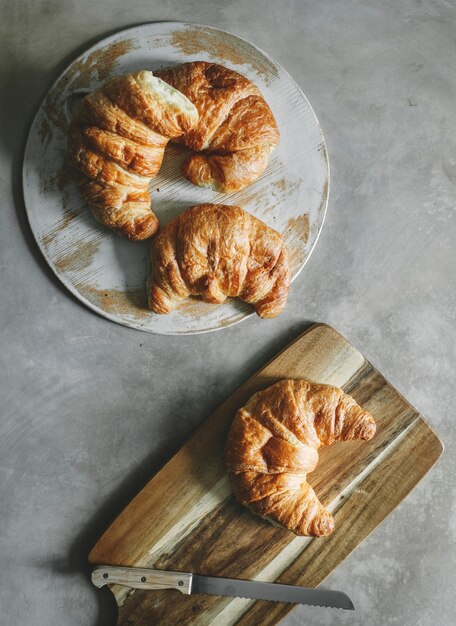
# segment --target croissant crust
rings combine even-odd
[[[311,536],[326,536],[335,528],[332,516],[320,502],[305,476],[314,470],[318,461],[318,448],[336,442],[356,439],[369,440],[375,434],[376,426],[372,416],[339,388],[327,385],[311,383],[304,380],[283,380],[252,396],[245,406],[237,412],[230,429],[225,448],[225,460],[233,490],[239,502],[261,516],[290,530],[298,535]]]
[[[248,79],[239,73],[217,64],[198,61],[183,64],[156,72],[156,75],[186,95],[199,111],[199,122],[190,130],[176,140],[197,153],[185,160],[182,166],[182,173],[193,183],[200,186],[207,186],[224,193],[239,191],[259,178],[267,166],[272,151],[279,143],[279,132],[273,114],[258,88]]]
[[[149,180],[157,175],[163,159],[164,150],[169,140],[186,132],[196,123],[198,115],[197,110],[185,96],[146,70],[112,79],[84,98],[70,126],[68,147],[71,160],[79,171],[79,182],[82,193],[89,205],[95,218],[113,230],[133,240],[145,239],[153,235],[158,229],[158,221],[150,207]]]
[[[204,204],[190,208],[166,225],[151,243],[151,275],[148,287],[149,306],[155,313],[168,314],[184,299],[191,295],[201,296],[204,301],[217,304],[222,303],[228,297],[236,297],[255,306],[255,310],[260,317],[273,317],[282,311],[286,302],[290,281],[290,275],[287,252],[282,236],[264,223],[237,206]]]

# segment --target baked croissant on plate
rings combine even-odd
[[[196,126],[182,135],[177,141],[197,153],[185,160],[182,166],[182,173],[193,183],[200,186],[208,186],[219,192],[229,193],[243,189],[261,176],[267,165],[272,151],[279,143],[279,133],[274,116],[259,90],[249,79],[238,73],[220,65],[204,62],[191,62],[155,72],[155,74],[184,94],[198,108],[199,120]]]
[[[330,534],[334,527],[333,518],[320,502],[305,476],[314,470],[318,461],[318,448],[335,442],[358,439],[369,440],[375,435],[376,426],[372,416],[358,405],[353,398],[334,386],[310,383],[304,380],[283,380],[253,395],[244,407],[237,412],[229,432],[225,449],[226,464],[236,499],[259,515],[290,530],[298,535],[311,536],[324,536]]]
[[[200,295],[205,302],[220,304],[228,297],[236,297],[255,306],[256,313],[263,318],[274,317],[282,311],[286,302],[290,281],[290,274],[287,252],[282,236],[264,223],[237,206],[203,204],[189,209],[166,225],[151,242],[151,274],[148,289],[149,308],[154,312],[163,314],[171,312],[183,300],[191,295]]]
[[[198,113],[194,105],[182,94],[148,71],[140,71],[115,78],[84,98],[70,125],[69,136],[69,152],[71,160],[80,173],[80,188],[96,219],[113,230],[133,240],[147,239],[159,229],[158,221],[150,207],[151,200],[148,185],[151,178],[155,177],[162,163],[165,148],[169,140],[189,131],[197,123]]]

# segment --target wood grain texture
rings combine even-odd
[[[89,556],[89,562],[141,567],[316,586],[392,511],[434,463],[443,450],[440,441],[418,413],[350,343],[329,326],[317,325],[307,331],[251,378],[208,418],[183,447],[142,490],[99,540]],[[319,464],[309,479],[318,496],[334,515],[336,528],[331,537],[319,539],[298,537],[255,516],[236,502],[231,492],[223,463],[222,451],[228,429],[236,411],[252,394],[283,378],[300,378],[340,386],[373,415],[377,425],[377,433],[371,441],[337,443],[321,450]],[[140,590],[131,593],[123,587],[112,585],[111,589],[120,607],[118,625],[173,624],[274,624],[292,609],[292,605],[199,595],[183,597],[173,591],[148,592]]]
[[[116,584],[126,586],[130,588],[151,590],[166,589],[175,589],[184,594],[189,595],[191,592],[193,575],[189,573],[176,572],[157,570],[153,570],[145,568],[133,568],[104,565],[95,567],[91,576],[92,583],[99,588],[109,584]]]

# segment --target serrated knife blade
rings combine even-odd
[[[97,566],[92,573],[92,581],[97,588],[107,584],[125,585],[132,588],[153,590],[162,589],[176,589],[185,594],[207,594],[259,600],[274,601],[355,610],[352,601],[345,593],[336,590],[320,589],[275,583],[198,575],[189,573],[116,566]]]

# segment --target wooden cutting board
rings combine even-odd
[[[91,563],[144,567],[312,586],[317,586],[401,501],[437,460],[443,449],[441,442],[419,414],[351,344],[333,329],[325,325],[314,325],[253,376],[204,422],[186,444],[149,482],[98,541],[88,558]],[[236,411],[255,392],[283,378],[300,378],[340,386],[372,414],[377,424],[377,433],[371,441],[337,443],[320,451],[320,461],[309,481],[324,504],[333,512],[336,529],[329,538],[315,539],[298,537],[254,515],[234,500],[223,464],[223,447],[228,429]],[[125,626],[186,625],[276,624],[294,605],[199,595],[185,596],[176,591],[133,591],[112,584],[111,589],[120,608],[117,624]]]

